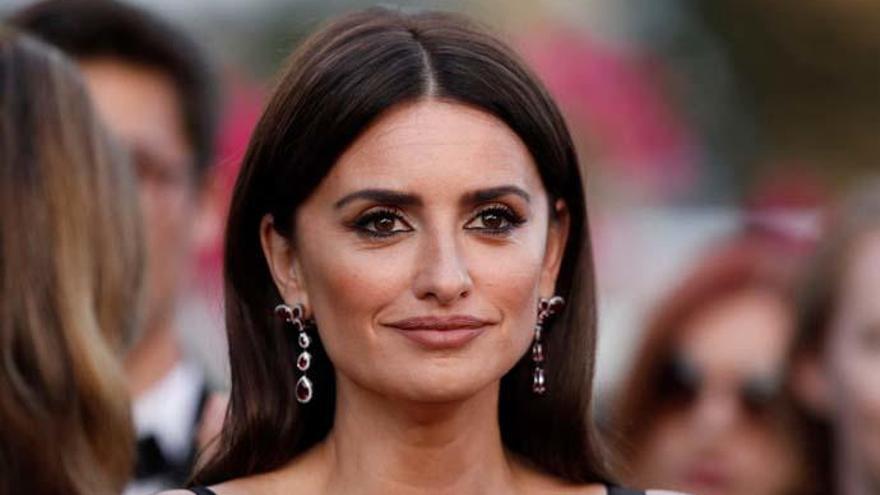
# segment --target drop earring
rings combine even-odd
[[[275,309],[275,314],[284,321],[288,323],[293,327],[294,331],[298,332],[297,341],[301,351],[297,357],[296,362],[296,367],[303,375],[296,381],[295,393],[297,401],[302,404],[310,402],[313,395],[313,384],[306,374],[306,371],[310,368],[312,355],[307,351],[312,341],[306,330],[310,322],[305,319],[305,312],[303,304],[297,304],[292,308],[286,304],[281,303]]]
[[[539,300],[537,312],[537,319],[534,332],[534,338],[532,348],[532,358],[534,365],[532,387],[532,391],[538,395],[543,395],[546,391],[546,380],[544,370],[545,357],[543,343],[543,333],[549,321],[565,304],[564,298],[558,296],[554,296],[548,299],[543,297]]]

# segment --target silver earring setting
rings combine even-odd
[[[534,366],[532,387],[532,391],[538,395],[543,395],[546,391],[546,381],[544,371],[544,364],[545,358],[543,344],[543,334],[544,328],[551,318],[560,311],[565,304],[564,298],[558,296],[554,296],[548,299],[544,298],[539,299],[537,321],[535,327],[533,344],[531,349]]]
[[[298,332],[297,341],[301,351],[296,360],[296,367],[303,374],[296,383],[295,394],[298,402],[304,404],[311,401],[313,394],[313,384],[306,374],[311,364],[312,355],[307,350],[311,344],[311,339],[307,332],[308,322],[304,316],[304,306],[301,304],[297,304],[292,308],[286,304],[279,304],[275,309],[276,316],[293,326],[294,331]]]

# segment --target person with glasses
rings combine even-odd
[[[778,495],[802,493],[802,466],[789,424],[790,413],[784,395],[783,366],[794,325],[792,282],[795,266],[786,244],[764,234],[742,236],[713,249],[663,301],[649,321],[643,341],[635,353],[633,370],[624,380],[612,412],[612,436],[636,486],[657,485],[701,495]]]

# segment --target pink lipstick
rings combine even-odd
[[[398,331],[403,335],[424,347],[435,349],[448,349],[463,346],[475,338],[487,328],[495,323],[467,315],[438,316],[423,316],[403,319],[383,324]]]

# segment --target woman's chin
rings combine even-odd
[[[420,403],[426,403],[439,404],[466,401],[479,395],[490,388],[500,380],[500,377],[488,376],[483,376],[473,373],[466,374],[459,371],[448,373],[434,373],[418,375],[413,375],[411,380],[388,387],[388,396],[395,396],[400,399]]]

